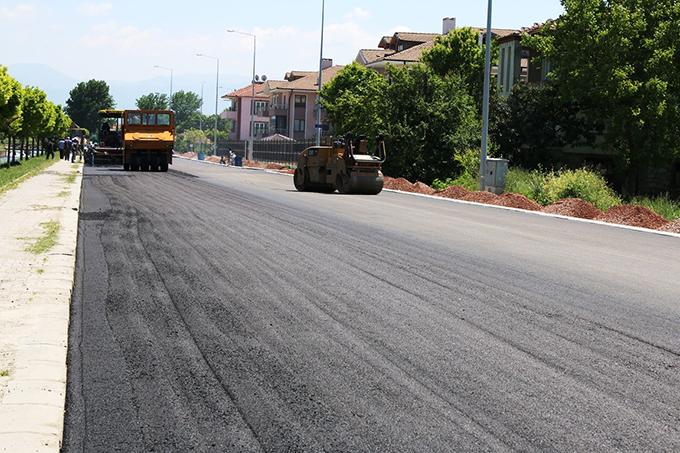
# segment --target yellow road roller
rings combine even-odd
[[[299,191],[307,191],[331,193],[337,190],[341,194],[366,194],[375,195],[380,193],[383,188],[384,180],[381,169],[386,157],[386,151],[383,137],[377,137],[375,151],[371,153],[369,149],[369,142],[365,136],[355,137],[348,135],[343,138],[336,140],[332,146],[313,146],[302,151],[298,158],[297,165],[294,175],[294,186]]]

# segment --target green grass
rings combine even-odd
[[[547,173],[539,170],[534,170],[530,171],[519,168],[510,168],[506,176],[506,184],[505,191],[520,194],[543,205],[548,204],[548,199],[545,187],[547,177]]]
[[[71,184],[75,183],[76,178],[77,174],[77,171],[73,171],[72,173],[63,177],[63,179],[67,184]]]
[[[0,194],[8,190],[15,188],[22,181],[38,174],[48,167],[59,161],[56,160],[48,160],[41,156],[22,161],[21,165],[11,166],[8,168],[5,166],[0,167]]]
[[[36,273],[40,275],[44,274],[45,270],[42,268],[38,268],[36,271]]]
[[[4,370],[0,370],[0,377],[8,377],[10,374],[9,370],[3,369]]]
[[[60,198],[65,198],[69,196],[70,192],[71,191],[66,190],[64,191],[59,192],[56,196]]]
[[[25,250],[33,254],[41,254],[45,253],[55,246],[57,241],[57,236],[60,229],[60,224],[56,221],[51,221],[40,224],[43,228],[43,235],[36,240],[33,244],[27,246]]]
[[[655,197],[636,197],[630,200],[630,204],[635,204],[647,207],[659,215],[670,221],[680,219],[680,201],[671,199],[667,194]]]

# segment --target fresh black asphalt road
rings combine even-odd
[[[680,238],[388,192],[375,196],[348,196],[294,192],[291,177],[177,160],[169,173],[128,173],[105,168],[85,169],[69,346],[68,388],[63,451],[69,452],[126,451],[502,451],[513,450],[600,451],[615,450],[680,451]]]

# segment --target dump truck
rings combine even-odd
[[[175,129],[174,112],[170,110],[117,110],[107,109],[99,112],[102,122],[99,132],[99,141],[95,149],[95,162],[102,163],[122,164],[124,170],[167,171],[172,159],[174,144]]]
[[[299,191],[310,191],[331,193],[337,190],[341,194],[366,194],[375,195],[380,193],[383,188],[384,180],[381,169],[386,157],[385,143],[383,137],[377,137],[375,152],[369,152],[369,143],[365,136],[354,137],[350,135],[335,141],[332,146],[315,146],[305,149],[299,156],[294,176],[294,186]]]

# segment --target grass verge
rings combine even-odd
[[[48,167],[59,161],[50,159],[50,160],[45,159],[44,156],[41,156],[22,161],[21,165],[11,166],[9,168],[5,166],[0,166],[0,194],[1,194],[16,187],[22,181],[38,174]]]
[[[45,253],[55,246],[60,228],[59,222],[55,221],[50,221],[40,224],[43,228],[43,235],[32,244],[27,246],[25,250],[33,254],[40,254]]]
[[[680,201],[671,199],[667,194],[651,198],[649,197],[636,197],[631,200],[630,203],[646,207],[670,221],[673,221],[680,218]]]

